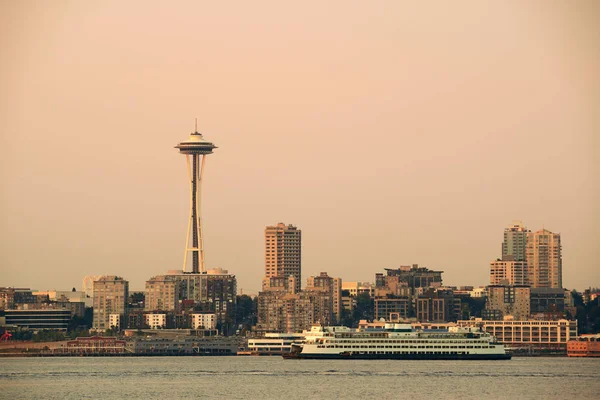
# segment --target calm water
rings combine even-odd
[[[600,359],[538,358],[515,358],[509,361],[422,361],[284,360],[278,357],[132,357],[128,358],[20,358],[0,359],[0,398],[13,399],[143,399],[166,398],[273,399],[327,399],[354,398],[387,399],[405,398],[472,399],[490,398],[533,399],[600,399]]]

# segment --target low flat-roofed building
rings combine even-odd
[[[567,342],[577,336],[577,320],[571,321],[563,319],[555,321],[547,321],[531,320],[521,321],[510,319],[499,321],[484,320],[477,318],[470,320],[458,320],[457,325],[462,327],[473,326],[479,327],[491,334],[495,336],[498,341],[513,348],[526,347],[533,347],[566,350]]]
[[[46,300],[42,302],[30,303],[15,304],[13,309],[18,310],[68,310],[71,312],[71,316],[75,316],[82,317],[85,315],[85,306],[83,302],[54,301]]]
[[[212,336],[210,337],[205,337],[155,338],[146,338],[129,341],[127,343],[128,350],[137,354],[176,355],[236,355],[239,347],[239,338],[235,337]]]
[[[64,310],[5,310],[5,319],[7,325],[15,325],[20,327],[38,330],[39,329],[67,330],[69,322],[71,319],[71,312],[68,310]]]
[[[216,329],[216,315],[211,313],[197,313],[192,315],[192,329]]]
[[[109,327],[112,328],[119,330],[121,329],[123,320],[121,314],[115,313],[113,313],[109,315]]]
[[[147,326],[151,329],[158,329],[165,328],[167,325],[167,315],[163,313],[148,313],[144,315],[146,326]]]

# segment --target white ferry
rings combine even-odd
[[[264,337],[252,338],[248,339],[245,351],[242,351],[240,355],[280,355],[290,352],[292,343],[302,341],[305,335],[299,334],[273,333],[266,333]]]
[[[503,345],[497,342],[493,336],[476,328],[466,327],[451,327],[444,331],[431,332],[424,330],[416,330],[409,324],[398,324],[386,323],[384,330],[362,329],[353,329],[345,327],[331,327],[313,326],[310,331],[304,331],[305,341],[301,343],[293,343],[290,354],[283,354],[284,358],[317,359],[431,359],[460,360],[465,359],[488,360],[506,360],[512,357],[506,352]]]

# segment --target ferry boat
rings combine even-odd
[[[293,343],[291,353],[283,354],[283,358],[310,359],[410,359],[449,360],[507,360],[511,358],[502,344],[497,342],[493,336],[474,327],[450,327],[444,331],[438,330],[434,332],[414,329],[411,324],[398,324],[386,323],[384,330],[362,329],[353,329],[345,327],[331,327],[313,326],[310,331],[305,331],[305,340],[301,343]]]
[[[587,335],[583,335],[567,342],[567,355],[570,357],[600,357],[600,334],[589,334]]]
[[[292,343],[301,341],[305,338],[302,334],[272,333],[267,333],[262,337],[248,338],[246,350],[250,355],[276,355],[278,356],[290,352]],[[238,351],[238,355],[246,355],[246,353],[241,354]]]

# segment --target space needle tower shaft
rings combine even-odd
[[[202,230],[201,205],[201,195],[204,170],[207,155],[212,153],[213,149],[217,147],[212,143],[205,140],[202,135],[197,130],[190,135],[189,139],[180,143],[176,146],[182,154],[186,156],[189,183],[190,187],[190,214],[187,231],[183,265],[183,272],[186,272],[189,253],[192,253],[192,273],[205,272],[205,263]]]

